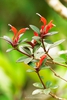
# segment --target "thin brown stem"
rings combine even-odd
[[[67,65],[61,64],[57,62],[54,62],[54,64],[56,64],[67,68]]]
[[[40,76],[39,71],[36,72],[44,88],[45,90],[46,88],[46,87],[43,82]]]
[[[49,94],[54,98],[58,100],[67,100],[65,98],[61,98],[51,92]]]
[[[67,99],[61,98],[51,92],[48,94],[54,98],[54,99],[61,100],[65,100]],[[42,80],[40,76],[39,71],[36,71],[37,74],[44,88],[45,90],[46,88],[46,87]]]
[[[52,61],[51,62],[51,63],[59,65],[67,68],[67,65],[61,64],[57,62],[54,62],[53,59],[48,53],[45,48],[45,46],[42,38],[42,43],[44,51]]]
[[[42,38],[42,43],[44,51],[48,56],[52,61],[53,59],[48,53],[46,50],[43,39]]]
[[[51,61],[47,61],[47,63],[52,64],[54,64],[62,66],[67,68],[67,65],[58,63],[58,62]]]
[[[32,57],[32,55],[29,55],[21,51],[17,48],[14,49],[21,53],[29,57]]]
[[[55,76],[65,81],[66,83],[67,81],[67,80],[66,80],[60,76],[50,67],[50,69],[54,74]]]

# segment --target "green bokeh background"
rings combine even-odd
[[[6,35],[12,37],[13,35],[13,33],[9,31],[11,29],[8,26],[9,23],[14,26],[19,30],[21,28],[25,27],[29,27],[30,24],[32,24],[40,28],[41,23],[40,22],[39,17],[35,14],[38,13],[39,13],[47,19],[47,23],[48,22],[51,20],[53,20],[53,23],[57,26],[52,29],[53,30],[58,31],[58,34],[55,35],[50,37],[50,40],[51,38],[53,42],[58,40],[61,39],[65,38],[66,40],[66,41],[59,46],[58,45],[59,50],[65,50],[67,49],[67,20],[64,19],[51,8],[49,7],[45,1],[46,0],[0,0],[0,37],[3,37],[1,36]],[[27,99],[31,100],[30,96],[31,97],[32,96],[31,94],[34,89],[35,89],[32,85],[33,82],[40,81],[35,73],[26,73],[26,69],[28,69],[31,67],[22,63],[16,63],[16,60],[23,55],[17,52],[18,51],[13,51],[9,53],[6,53],[6,51],[10,46],[4,40],[0,39],[0,100],[29,100]],[[45,82],[49,80],[53,82],[53,84],[59,83],[59,87],[56,91],[53,92],[57,92],[61,97],[63,97],[67,98],[66,92],[67,92],[66,86],[67,87],[66,83],[59,79],[54,76],[50,70],[47,69],[40,72],[44,77],[45,77],[43,81]],[[59,75],[60,75],[64,77],[64,75],[67,75],[67,69],[60,66],[57,66],[55,69]],[[28,40],[32,40],[31,39],[33,35],[33,31],[31,29],[25,33],[23,37],[24,38],[28,38]],[[42,100],[55,100],[51,98],[46,98],[46,96],[42,96]],[[61,55],[66,61],[67,61],[66,53],[65,55]],[[39,99],[32,97],[32,100],[41,100]],[[22,99],[20,99],[20,98],[22,94]],[[61,87],[60,85],[61,83],[62,85]]]

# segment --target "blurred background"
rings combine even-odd
[[[47,19],[47,23],[48,22],[51,20],[53,20],[53,23],[57,26],[51,30],[58,31],[58,34],[55,35],[50,37],[50,39],[54,42],[61,39],[66,39],[66,41],[53,50],[56,51],[54,54],[58,51],[65,50],[67,49],[67,20],[65,19],[64,19],[51,8],[48,5],[45,1],[46,0],[0,0],[0,37],[1,37],[5,35],[12,37],[13,35],[13,33],[9,31],[10,29],[11,28],[7,25],[10,24],[16,27],[18,30],[24,27],[29,27],[30,24],[32,24],[40,28],[41,23],[40,22],[39,17],[35,14],[38,13],[39,13]],[[23,63],[16,63],[16,60],[23,55],[17,52],[18,51],[13,51],[9,53],[6,53],[6,51],[10,46],[4,40],[0,39],[0,100],[55,100],[49,96],[44,95],[40,95],[32,96],[32,92],[35,88],[33,87],[32,83],[40,81],[35,73],[27,73],[26,70],[31,68]],[[42,81],[46,82],[48,80],[52,81],[54,85],[55,84],[58,84],[59,86],[59,88],[54,91],[55,93],[59,94],[59,96],[67,98],[67,84],[63,81],[60,79],[56,78],[52,72],[49,70],[47,69],[40,72],[44,77],[44,80]],[[67,79],[67,69],[61,66],[56,66],[56,68],[55,69],[58,74]],[[33,31],[31,29],[25,33],[23,37],[24,38],[28,38],[30,41],[33,35]],[[59,55],[62,57],[67,61],[67,54],[61,54],[63,55]],[[62,0],[60,1],[63,3],[67,6],[67,4],[61,1],[64,1]]]

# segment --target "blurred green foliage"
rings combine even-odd
[[[29,27],[30,24],[32,24],[38,27],[41,25],[39,17],[35,14],[38,12],[39,13],[47,19],[47,23],[48,22],[51,20],[53,20],[56,25],[52,30],[55,30],[59,32],[57,35],[49,37],[54,41],[56,41],[56,40],[65,38],[66,40],[64,43],[59,46],[59,49],[62,50],[67,49],[67,24],[67,20],[64,19],[60,16],[52,9],[46,4],[45,0],[13,0],[0,0],[0,36],[6,35],[12,37],[13,33],[11,32],[9,32],[9,28],[8,25],[9,23],[14,26],[18,29],[22,28],[23,27]],[[36,74],[34,73],[27,74],[25,70],[29,68],[30,67],[24,64],[20,64],[16,63],[16,61],[18,58],[18,57],[22,56],[21,54],[16,51],[13,51],[9,53],[6,53],[6,51],[10,46],[5,41],[0,39],[0,100],[17,100],[15,99],[16,97],[14,96],[17,96],[18,100],[21,100],[18,98],[20,98],[19,94],[26,89],[27,86],[29,86],[28,84],[30,80],[28,80],[29,76],[33,81],[39,81],[39,80]],[[44,80],[45,83],[48,80],[50,80],[55,83],[61,83],[62,81],[59,82],[59,79],[55,77],[54,76],[51,72],[51,71],[47,69],[42,71],[41,70],[41,75],[45,77]],[[66,68],[65,68],[58,66],[56,69],[56,70],[59,74],[64,75],[66,74]],[[30,30],[24,34],[23,38],[28,38],[30,41],[33,34],[33,31],[30,31]],[[5,81],[7,81],[6,83],[9,84],[9,88],[7,85],[7,87],[6,86]],[[59,88],[59,91],[64,87],[67,85],[63,85],[62,88]],[[67,56],[63,55],[61,56],[67,58],[65,57]],[[65,93],[63,96],[67,97]],[[4,76],[1,75],[1,72],[4,75]],[[8,90],[9,90],[9,92],[5,92]],[[5,90],[4,86],[5,88],[7,89]],[[1,69],[2,67],[2,71]],[[3,77],[3,81],[2,80]]]

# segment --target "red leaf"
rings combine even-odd
[[[34,36],[38,36],[38,33],[34,32]]]
[[[53,21],[52,19],[46,26],[46,28],[45,33],[46,33],[54,26],[56,26],[52,23]]]
[[[11,30],[14,34],[15,36],[17,33],[17,29],[15,27],[10,24],[8,24],[11,28]]]
[[[46,54],[44,55],[40,58],[40,61],[36,63],[36,66],[39,68],[42,64],[44,60],[47,56]]]
[[[23,28],[18,31],[18,35],[19,35],[25,32],[26,30],[26,28]]]
[[[44,60],[47,56],[46,54],[42,56],[40,60],[40,66]]]
[[[45,26],[47,22],[45,18],[41,16],[41,21],[43,22],[44,26]]]

